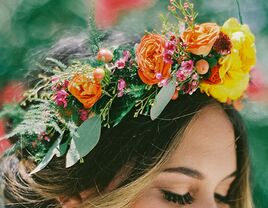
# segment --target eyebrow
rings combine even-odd
[[[203,180],[205,178],[203,174],[200,172],[194,169],[189,168],[185,167],[177,167],[173,168],[168,168],[163,171],[163,172],[172,173],[179,173],[190,177],[193,178],[200,180]],[[223,181],[236,176],[237,175],[237,171],[235,171],[229,175],[225,178],[224,177]]]

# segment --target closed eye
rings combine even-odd
[[[230,199],[228,195],[227,196],[223,196],[219,194],[215,193],[214,196],[217,202],[219,203],[228,204],[229,206],[230,202]]]

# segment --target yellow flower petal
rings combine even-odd
[[[240,98],[247,88],[249,83],[249,73],[252,68],[256,63],[256,57],[255,38],[247,25],[241,25],[236,18],[231,18],[226,21],[222,27],[221,31],[228,35],[230,37],[232,44],[232,48],[231,53],[225,57],[220,59],[219,62],[220,67],[219,71],[219,75],[222,81],[218,84],[213,84],[203,81],[200,85],[200,90],[208,95],[213,97],[221,102],[227,102],[228,98],[234,101]]]

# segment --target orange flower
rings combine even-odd
[[[190,28],[189,28],[182,33],[181,38],[183,41],[187,46],[187,50],[192,53],[196,55],[200,55],[207,56],[211,50],[215,42],[218,38],[220,33],[220,28],[217,24],[213,23],[206,23],[199,25],[195,25],[194,29]]]
[[[102,92],[101,85],[93,80],[92,80],[85,75],[83,74],[76,74],[72,79],[69,84],[68,87],[69,92],[75,97],[83,104],[85,108],[91,108],[100,98],[102,94]]]
[[[165,40],[161,35],[155,34],[148,34],[143,37],[140,43],[137,47],[136,52],[137,62],[139,67],[138,74],[142,81],[147,84],[149,85],[153,85],[158,83],[163,79],[169,78],[170,77],[171,69],[171,64],[164,61],[164,56],[163,56],[165,48],[166,41]]]

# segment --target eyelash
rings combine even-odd
[[[194,199],[189,192],[183,195],[178,195],[180,194],[173,193],[169,191],[162,190],[163,195],[164,199],[168,201],[169,202],[177,203],[181,205],[192,204],[194,201]],[[219,203],[230,204],[230,201],[228,196],[222,196],[218,194],[215,194],[215,198]]]
[[[194,200],[194,198],[189,194],[191,193],[186,193],[185,195],[181,195],[173,193],[168,191],[162,190],[163,195],[164,199],[170,202],[177,203],[181,205],[192,204]]]

